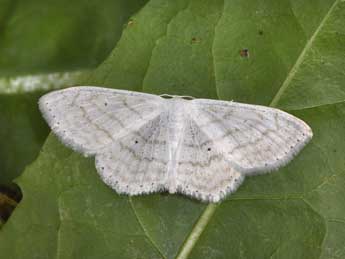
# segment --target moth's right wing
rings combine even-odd
[[[280,110],[269,107],[231,102],[201,99],[192,100],[194,109],[193,118],[200,129],[208,136],[210,140],[205,140],[201,145],[206,146],[210,143],[225,155],[232,166],[242,173],[246,174],[255,174],[275,170],[286,164],[309,142],[312,137],[312,130],[305,122],[294,116]]]
[[[64,144],[85,155],[93,155],[112,144],[116,140],[129,132],[141,127],[160,114],[162,105],[164,104],[163,99],[158,96],[154,95],[123,90],[119,90],[96,87],[73,87],[62,90],[52,92],[47,94],[40,98],[39,105],[41,111],[44,117],[53,131],[61,140]]]

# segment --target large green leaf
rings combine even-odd
[[[314,139],[288,166],[273,174],[248,178],[236,193],[220,204],[205,204],[177,195],[160,194],[137,197],[119,196],[102,182],[95,171],[93,159],[87,159],[63,146],[54,136],[50,135],[39,157],[18,180],[24,195],[23,200],[2,230],[0,236],[0,252],[10,258],[244,258],[345,258],[345,226],[345,176],[344,171],[345,133],[345,105],[343,91],[345,87],[345,74],[340,71],[345,59],[345,2],[339,0],[251,1],[208,1],[204,0],[186,1],[151,0],[130,22],[109,58],[91,74],[86,83],[96,85],[139,90],[156,93],[171,93],[236,100],[282,107],[306,121],[314,131]],[[240,49],[249,49],[249,57],[240,56]]]
[[[125,1],[102,1],[101,5],[96,1],[45,1],[41,0],[35,1],[20,0],[16,1],[0,0],[0,116],[0,183],[9,183],[22,172],[25,166],[35,159],[49,131],[38,110],[37,103],[39,96],[49,90],[72,85],[76,82],[74,73],[55,73],[43,74],[51,71],[70,70],[93,67],[104,59],[111,50],[122,33],[122,29],[129,16],[136,12],[147,0]],[[27,75],[23,76],[17,76],[18,73]]]

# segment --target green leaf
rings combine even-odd
[[[23,200],[0,233],[0,251],[9,258],[243,258],[343,258],[345,254],[345,206],[343,200],[345,193],[344,155],[345,149],[345,103],[341,91],[345,86],[345,74],[339,72],[345,56],[344,32],[345,2],[320,0],[311,2],[306,0],[286,1],[183,1],[151,0],[129,23],[117,45],[107,60],[90,75],[87,84],[162,93],[185,94],[200,97],[211,97],[277,106],[285,109],[304,120],[313,128],[314,139],[289,165],[275,173],[261,176],[249,177],[236,193],[220,204],[204,204],[179,195],[158,194],[136,197],[119,196],[100,180],[94,167],[94,159],[87,159],[63,146],[54,136],[50,135],[39,157],[17,181],[23,190]],[[248,49],[249,57],[240,56],[241,49]]]

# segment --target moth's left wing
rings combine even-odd
[[[183,132],[183,136],[177,152],[178,156],[177,157],[175,181],[177,186],[177,191],[189,196],[208,202],[217,202],[226,197],[227,194],[232,193],[237,190],[237,189],[244,180],[244,175],[234,168],[226,156],[217,147],[217,143],[215,142],[208,136],[202,130],[196,123],[192,116],[187,117]]]
[[[84,87],[74,87],[49,93],[40,98],[39,103],[39,107],[50,127],[63,143],[75,150],[87,155],[93,155],[106,148],[117,139],[125,135],[130,131],[140,127],[160,114],[163,101],[159,96],[131,91],[110,89],[97,87]]]
[[[244,104],[233,102],[220,101],[203,99],[197,99],[190,101],[194,104],[193,117],[198,126],[209,138],[216,147],[219,152],[222,152],[235,169],[244,174],[250,174],[270,171],[278,168],[289,162],[309,141],[312,137],[312,130],[306,123],[294,116],[280,110],[263,106]],[[200,145],[208,145],[207,141]]]

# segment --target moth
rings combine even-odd
[[[202,99],[171,95],[157,95],[123,90],[119,90],[88,86],[69,88],[49,93],[40,98],[39,103],[40,110],[52,130],[65,145],[87,156],[94,156],[96,168],[102,180],[109,186],[121,194],[135,195],[146,194],[165,190],[171,193],[180,193],[207,202],[217,202],[236,190],[247,176],[276,170],[289,162],[312,138],[312,130],[306,123],[296,117],[278,109],[263,106],[246,104],[229,101]]]

